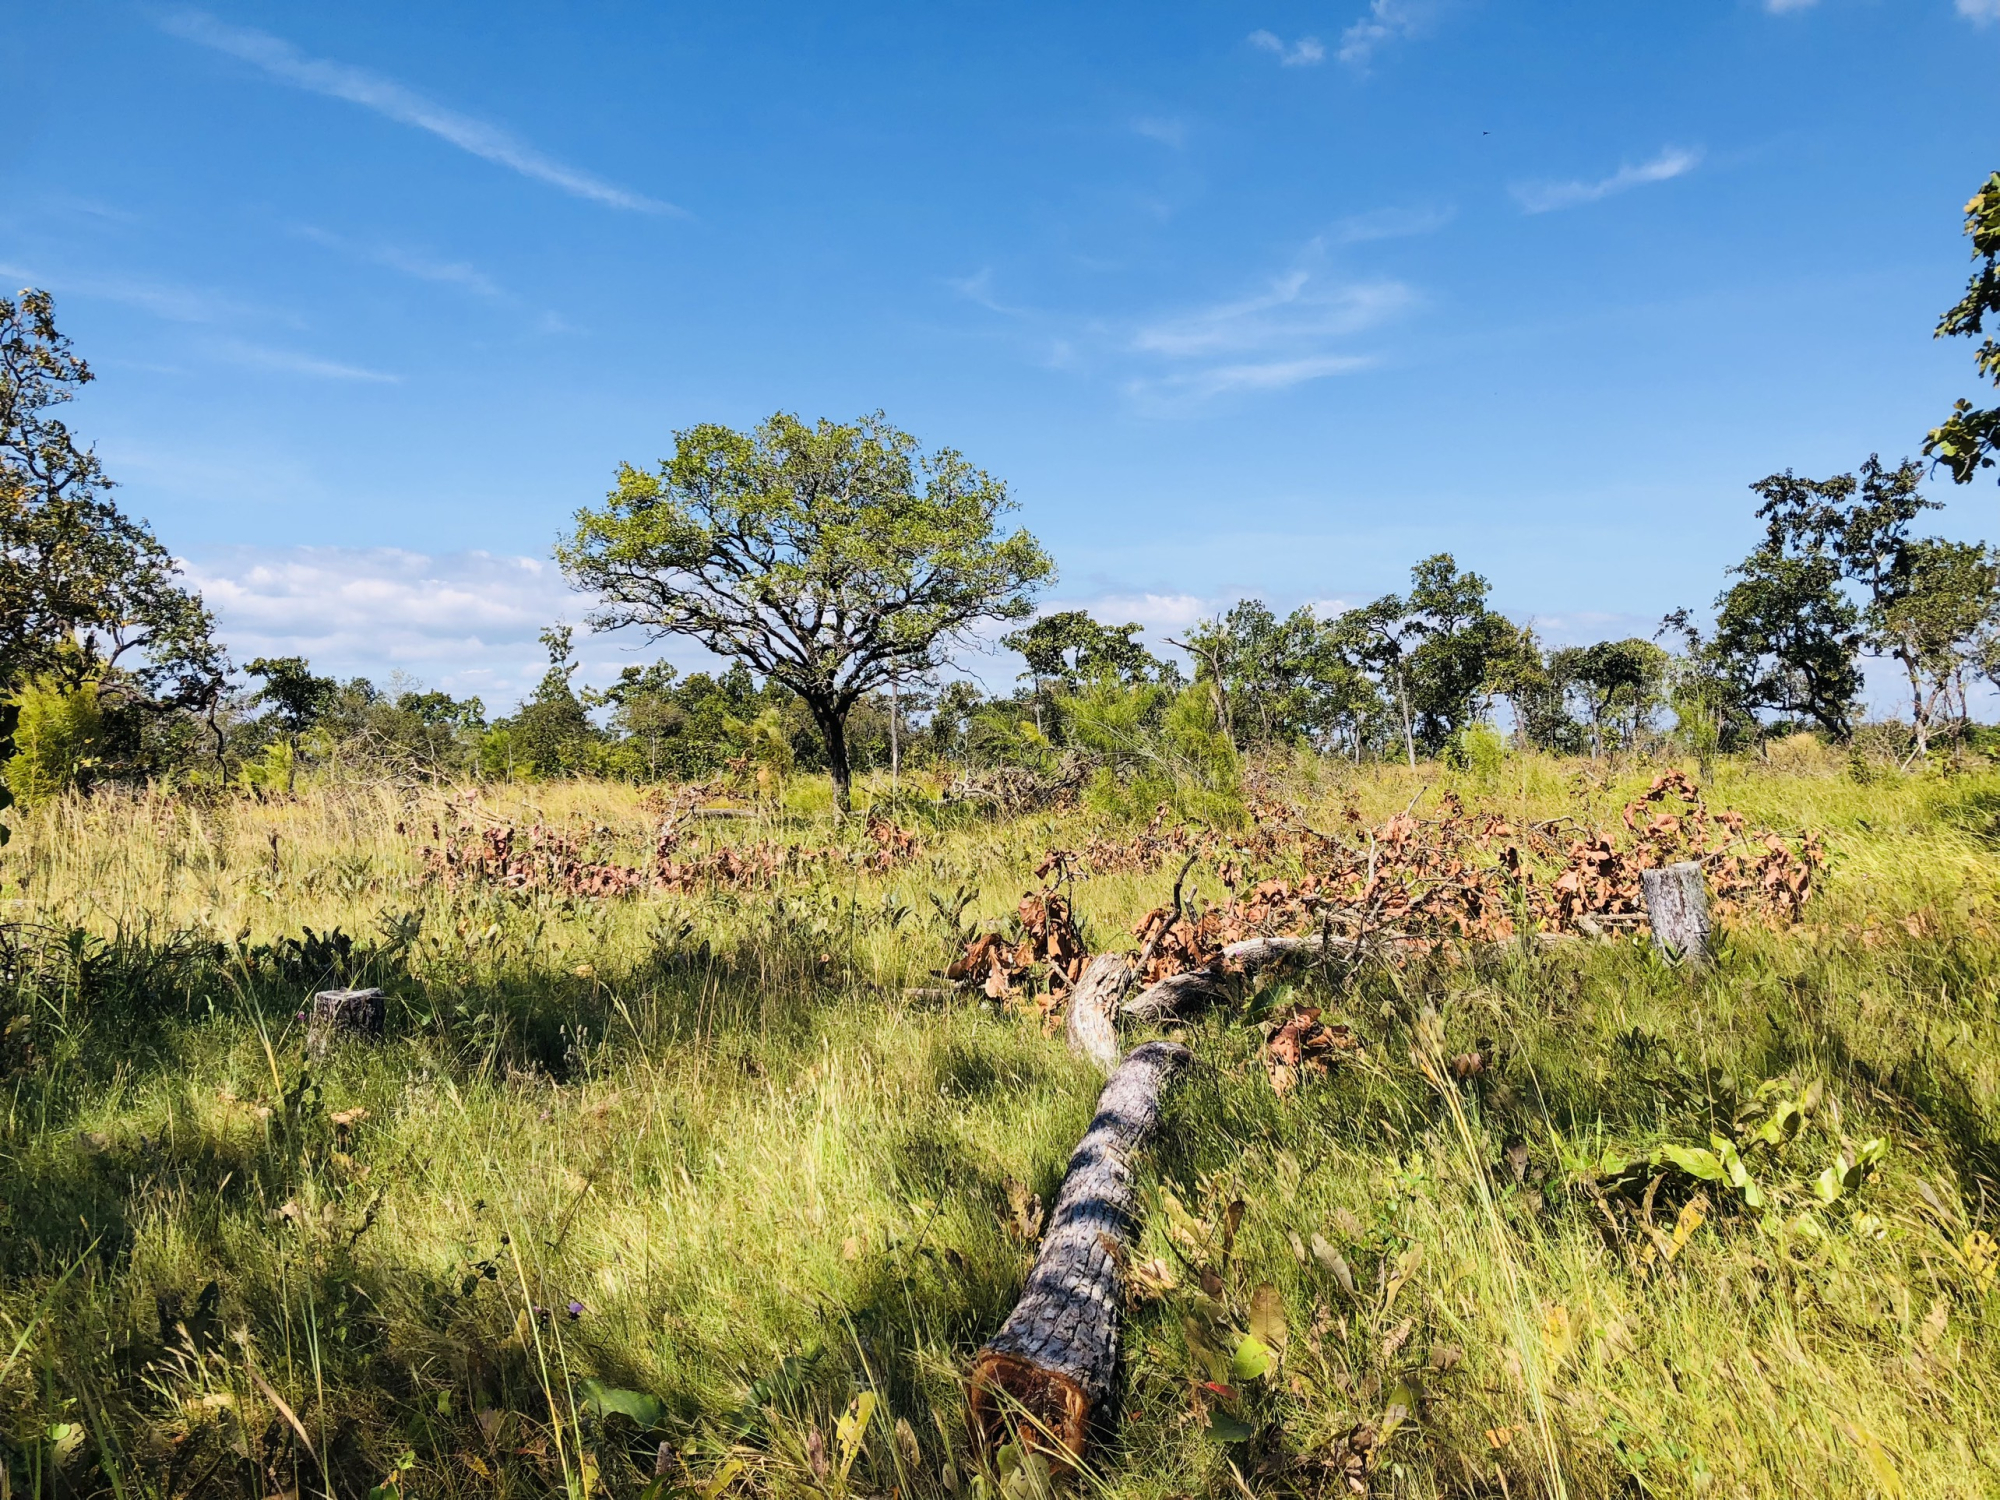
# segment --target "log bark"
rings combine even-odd
[[[972,1365],[970,1400],[974,1426],[990,1449],[1015,1435],[1063,1467],[1074,1468],[1081,1460],[1089,1427],[1112,1391],[1117,1364],[1119,1321],[1125,1299],[1125,1257],[1138,1228],[1131,1159],[1159,1124],[1163,1090],[1192,1057],[1179,1045],[1155,1041],[1136,1048],[1118,1066],[1100,1096],[1096,1116],[1072,1156],[1033,1269],[1013,1313]]]
[[[1656,948],[1670,961],[1700,967],[1710,959],[1712,927],[1703,872],[1700,864],[1690,861],[1640,872],[1644,901]]]
[[[1252,972],[1295,955],[1327,951],[1347,953],[1359,946],[1354,939],[1321,935],[1252,938],[1226,945],[1218,962],[1160,980],[1123,1005],[1123,1014],[1138,1021],[1159,1022],[1221,1000],[1225,995],[1224,981],[1227,971]]]
[[[1123,1004],[1122,1011],[1126,1017],[1141,1023],[1156,1023],[1217,1002],[1225,997],[1224,976],[1219,966],[1207,966],[1163,978]]]
[[[1135,975],[1132,966],[1121,953],[1103,953],[1092,959],[1065,1003],[1067,1038],[1072,1050],[1090,1058],[1108,1076],[1118,1067],[1122,1053],[1116,1027],[1118,1008]]]
[[[384,1034],[386,1018],[386,994],[381,988],[325,990],[313,996],[307,1019],[307,1051],[314,1058],[324,1057],[339,1042],[347,1040],[380,1041]]]

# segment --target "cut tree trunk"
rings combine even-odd
[[[1108,1075],[1118,1067],[1121,1053],[1116,1027],[1118,1008],[1135,975],[1132,966],[1122,954],[1105,953],[1091,959],[1066,1002],[1067,1037],[1072,1050],[1088,1057]]]
[[[1669,961],[1701,966],[1710,958],[1711,922],[1703,872],[1700,864],[1690,861],[1640,872],[1644,901],[1656,947]]]
[[[312,999],[307,1022],[307,1050],[314,1058],[323,1057],[337,1044],[345,1040],[378,1041],[384,1036],[386,1017],[386,994],[381,988],[330,990],[316,993]]]
[[[979,1354],[972,1367],[970,1403],[975,1427],[990,1450],[1014,1436],[1067,1468],[1079,1464],[1090,1425],[1112,1391],[1117,1363],[1119,1321],[1125,1299],[1125,1258],[1138,1229],[1132,1158],[1159,1124],[1163,1089],[1192,1058],[1185,1047],[1155,1041],[1133,1049],[1112,1075],[1101,1094],[1095,1118],[1071,1157],[1043,1242],[1019,1300],[999,1334]]]

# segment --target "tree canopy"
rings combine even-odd
[[[1037,589],[1054,577],[1053,561],[1025,529],[1001,534],[998,520],[1014,508],[1004,485],[948,448],[927,451],[878,412],[852,423],[806,422],[781,411],[748,433],[709,423],[676,433],[674,453],[654,473],[623,465],[603,507],[582,509],[556,555],[571,583],[598,596],[593,628],[640,627],[653,638],[683,635],[782,684],[803,700],[823,738],[838,806],[849,806],[848,713],[866,692],[931,672],[979,621],[1024,619]]]
[[[1935,330],[1935,337],[1976,337],[1984,333],[1986,315],[2000,316],[2000,171],[1993,172],[1965,207],[1965,231],[1973,243],[1972,254],[1977,266],[1960,301],[1945,312]],[[1944,423],[1929,432],[1923,452],[1948,467],[1956,483],[1970,483],[1979,469],[1992,467],[2000,450],[2000,404],[1983,410],[1961,397]],[[1975,366],[1981,374],[2000,387],[2000,339],[1985,336],[1975,352]]]
[[[126,516],[108,495],[112,487],[92,449],[81,446],[54,412],[94,377],[57,328],[52,298],[30,289],[16,301],[0,298],[0,677],[8,688],[37,675],[50,674],[74,686],[117,669],[137,691],[161,706],[188,708],[213,704],[229,670],[201,599],[178,582],[179,568],[145,523]]]

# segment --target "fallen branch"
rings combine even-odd
[[[1119,953],[1104,953],[1091,960],[1066,1000],[1066,1028],[1070,1048],[1093,1060],[1107,1075],[1117,1068],[1122,1054],[1115,1025],[1119,1006],[1136,973],[1134,967]]]
[[[1131,1158],[1159,1124],[1162,1091],[1192,1057],[1185,1047],[1156,1041],[1136,1048],[1121,1062],[1101,1093],[1095,1117],[1072,1156],[1033,1269],[1015,1307],[999,1334],[980,1352],[972,1367],[970,1402],[975,1428],[990,1450],[1015,1435],[1066,1468],[1080,1464],[1089,1425],[1111,1390],[1116,1369],[1118,1323],[1123,1304],[1125,1255],[1138,1230]]]

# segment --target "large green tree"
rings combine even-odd
[[[179,567],[144,522],[126,516],[110,498],[111,485],[92,449],[81,446],[54,412],[94,377],[56,326],[53,301],[45,292],[28,290],[17,301],[0,298],[0,692],[46,674],[73,686],[116,679],[153,706],[186,709],[212,708],[223,688],[228,668],[202,600],[179,581]]]
[[[1985,318],[1990,314],[2000,319],[2000,171],[1993,172],[1965,207],[1966,233],[1972,240],[1976,268],[1962,299],[1944,313],[1934,335],[1976,337],[1985,333]],[[1926,455],[1946,465],[1957,483],[1969,483],[1979,469],[1993,466],[2000,449],[2000,405],[1982,409],[1961,397],[1944,423],[1930,432],[1923,448]],[[2000,339],[1984,336],[1975,353],[1975,364],[1980,373],[2000,387]]]
[[[838,808],[851,806],[848,715],[866,693],[935,670],[979,622],[1026,618],[1036,590],[1055,576],[1051,558],[1025,529],[1002,533],[999,519],[1014,508],[1004,485],[948,448],[929,451],[877,413],[851,423],[808,423],[780,412],[747,433],[708,423],[676,433],[675,452],[652,473],[624,465],[604,506],[583,509],[555,554],[573,585],[598,597],[594,628],[640,627],[653,638],[682,635],[789,688],[804,702],[822,736]]]

